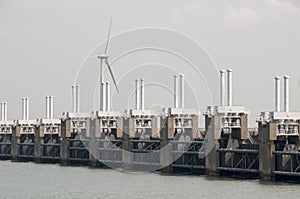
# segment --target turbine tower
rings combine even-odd
[[[109,49],[110,35],[112,23],[112,19],[111,18],[109,28],[106,45],[104,53],[103,53],[96,57],[99,59],[100,59],[100,80],[99,87],[100,105],[100,111],[109,111],[110,106],[109,108],[106,104],[103,104],[104,102],[109,104],[110,103],[105,101],[108,101],[104,99],[108,93],[106,93],[106,90],[104,85],[106,85],[106,84],[103,80],[103,62],[105,63],[108,68],[112,79],[115,86],[117,92],[119,93],[119,89],[118,89],[116,81],[112,71],[109,61],[108,57],[109,59],[108,51]],[[110,97],[107,98],[110,99]],[[106,110],[107,109],[109,110]]]

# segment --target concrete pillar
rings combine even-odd
[[[129,132],[128,130],[129,135],[129,139],[131,139],[135,138],[135,122],[134,118],[130,117],[128,123],[129,121]]]
[[[91,129],[90,131],[91,125],[90,124],[91,120],[88,118],[85,120],[86,124],[86,136],[87,138],[91,137],[90,132],[91,134]]]
[[[205,159],[205,174],[208,175],[215,176],[219,175],[219,173],[218,169],[220,157],[219,158],[219,153],[217,151],[220,147],[220,143],[218,142],[214,142],[214,145],[208,154],[206,154]]]
[[[117,138],[122,138],[123,134],[123,119],[120,117],[118,117],[116,121],[117,123]]]
[[[130,120],[133,118],[123,118],[123,133],[122,150],[123,168],[128,170],[132,169],[132,163],[133,157],[131,152],[132,148],[130,140]]]
[[[90,125],[90,133],[89,150],[89,164],[91,167],[95,167],[97,166],[98,152],[98,147],[97,136],[95,136],[100,134],[100,130],[99,125],[98,118],[91,118],[89,123]]]
[[[240,139],[243,140],[247,140],[248,138],[248,115],[246,114],[242,114],[241,117],[241,123],[240,121],[241,127],[241,135]]]
[[[163,172],[170,173],[172,172],[172,168],[170,164],[172,161],[172,156],[171,152],[172,150],[172,146],[169,142],[169,122],[173,121],[166,118],[160,117],[161,121],[160,122],[161,126],[160,135],[160,155],[161,171]],[[172,124],[171,126],[173,126]]]
[[[60,155],[61,165],[67,165],[68,163],[69,153],[68,146],[69,144],[68,139],[70,138],[71,132],[71,119],[67,118],[69,119],[62,120],[61,126],[61,130],[60,147]]]
[[[20,127],[19,125],[12,127],[12,135],[11,152],[11,157],[12,161],[16,161],[18,160],[19,148],[18,144],[20,141]]]
[[[192,138],[196,138],[198,134],[198,127],[199,129],[198,124],[198,120],[199,116],[198,115],[194,115],[193,117],[192,115],[192,126],[193,130],[192,128],[193,134]]]
[[[35,156],[34,160],[37,164],[38,163],[42,162],[42,157],[43,153],[41,144],[42,140],[41,133],[43,136],[44,132],[44,125],[40,125],[36,127],[35,128],[34,146],[34,154]]]
[[[170,139],[174,139],[175,126],[174,122],[174,118],[173,116],[169,116],[165,119],[167,119],[167,131],[168,133],[167,138]]]
[[[272,154],[275,150],[275,146],[274,142],[277,138],[276,133],[276,123],[274,122],[270,122],[265,125],[259,124],[259,138],[258,136],[259,142],[259,170],[261,179],[266,180],[270,180],[273,178],[272,171],[274,171],[275,167],[275,156]]]
[[[156,136],[158,132],[157,127],[157,119],[159,119],[155,116],[154,116],[150,119],[152,119],[151,122],[152,133],[151,137],[152,137]]]
[[[208,126],[206,127],[208,128],[206,131],[208,135],[205,136],[209,139],[204,143],[210,146],[205,149],[206,153],[205,162],[205,173],[208,175],[219,175],[218,167],[219,165],[219,158],[220,160],[219,154],[217,151],[220,147],[219,141],[221,132],[221,128],[220,126],[221,122],[221,118],[219,114],[215,114],[211,119]]]

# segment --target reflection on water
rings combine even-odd
[[[57,165],[45,164],[23,163],[16,163],[8,161],[0,161],[0,177],[1,187],[0,185],[1,198],[129,198],[133,199],[140,198],[182,198],[186,199],[191,198],[220,198],[224,199],[229,198],[264,198],[269,197],[273,199],[292,198],[297,198],[300,194],[300,185],[296,184],[283,183],[254,180],[246,180],[214,177],[208,176],[189,176],[167,175],[158,173],[128,172],[124,172],[106,169],[94,169],[87,167],[65,167]]]

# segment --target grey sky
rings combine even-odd
[[[31,0],[24,1],[0,0],[0,66],[1,70],[0,87],[0,99],[8,102],[9,119],[21,118],[21,97],[28,96],[31,100],[31,118],[37,118],[45,115],[45,95],[54,95],[56,116],[71,109],[71,86],[74,81],[78,67],[91,49],[106,38],[109,18],[113,16],[113,24],[112,35],[128,29],[146,26],[155,26],[171,28],[182,32],[192,37],[204,46],[220,68],[232,67],[234,80],[234,105],[246,105],[251,111],[250,124],[254,124],[255,117],[261,111],[273,110],[274,104],[274,83],[273,76],[289,74],[291,78],[291,111],[300,110],[300,71],[299,67],[300,61],[300,3],[296,1],[267,0],[197,1],[191,0],[187,1],[171,0],[162,1],[154,0],[115,0],[109,1],[47,0],[43,1]],[[138,62],[133,64],[134,57],[123,61],[124,68],[127,63],[135,65],[142,64],[147,57],[140,56]],[[118,45],[116,41],[111,42],[112,55],[118,55]],[[91,79],[88,73],[80,79],[84,85]],[[97,69],[97,61],[87,64],[95,67],[89,72],[93,74]],[[200,110],[204,110],[208,102],[199,100]],[[133,80],[127,77],[130,83],[125,89],[134,87]],[[213,87],[213,93],[218,93],[218,81]],[[83,111],[90,111],[90,106],[82,104]],[[165,81],[172,85],[172,73]],[[118,78],[122,75],[117,66],[115,71]],[[158,101],[149,99],[149,106]],[[90,104],[91,100],[83,100],[82,103]],[[216,76],[206,77],[217,81]],[[207,95],[206,91],[198,91],[202,94]],[[219,96],[214,96],[216,104]],[[94,78],[91,86],[95,84]]]

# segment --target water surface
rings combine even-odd
[[[0,198],[108,198],[119,198],[142,199],[170,198],[174,199],[179,198],[183,199],[194,198],[220,198],[224,199],[239,198],[269,198],[275,199],[300,198],[300,185],[298,184],[271,182],[264,182],[257,180],[246,180],[222,178],[202,176],[181,176],[163,175],[159,173],[125,172],[107,169],[94,169],[87,167],[66,167],[58,165],[50,164],[20,163],[7,161],[0,161]]]

